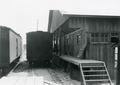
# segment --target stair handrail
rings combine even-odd
[[[85,43],[84,43],[82,48],[79,49],[79,53],[77,55],[78,58],[82,56],[84,51],[85,51],[85,49],[87,46],[87,37],[83,38],[85,39]],[[81,52],[82,49],[82,54]],[[86,34],[85,35],[86,37]]]
[[[110,85],[112,85],[112,82],[109,74],[107,68],[105,64],[105,62],[103,62],[104,64],[105,69],[107,73],[110,83]]]

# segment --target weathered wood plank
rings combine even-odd
[[[93,60],[89,60],[85,59],[87,60],[77,58],[70,56],[60,56],[60,58],[71,63],[74,63],[72,64],[78,65],[82,63],[102,63],[102,61]]]

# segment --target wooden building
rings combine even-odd
[[[74,57],[78,57],[81,59],[90,59],[104,61],[106,64],[109,72],[112,79],[114,79],[115,53],[115,47],[117,47],[117,44],[120,38],[120,16],[116,15],[113,15],[115,16],[109,14],[105,15],[97,14],[99,15],[89,14],[73,14],[63,13],[57,10],[52,10],[50,11],[49,20],[48,31],[52,33],[53,33],[53,48],[57,49],[56,52],[56,53],[58,56],[63,55],[69,55]]]

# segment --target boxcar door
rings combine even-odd
[[[18,39],[16,37],[16,57],[18,57]]]

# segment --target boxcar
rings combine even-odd
[[[11,64],[17,62],[19,59],[22,53],[22,40],[21,36],[11,29],[7,27],[3,26],[0,26],[0,69],[2,70],[0,70],[2,74],[6,73],[8,70]]]
[[[49,63],[49,59],[50,59],[52,52],[51,54],[52,48],[52,40],[51,42],[52,38],[51,34],[47,32],[38,31],[36,32],[31,32],[27,33],[27,59],[30,65],[37,63],[42,64],[42,65],[48,63]]]

